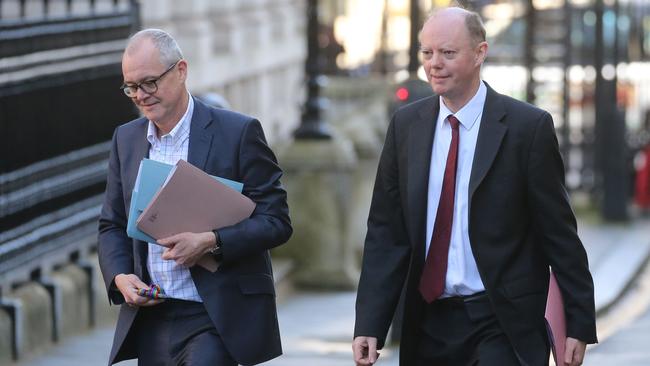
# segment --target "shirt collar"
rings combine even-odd
[[[188,128],[193,112],[194,104],[192,96],[188,93],[189,97],[188,104],[187,108],[184,114],[179,121],[175,126],[167,135],[171,136],[173,142],[176,142],[177,139],[181,137]],[[153,145],[155,143],[160,141],[157,135],[157,128],[153,122],[150,119],[148,122],[147,139],[149,143]]]
[[[444,103],[442,97],[440,97],[440,110],[439,115],[446,119],[448,115],[453,114],[459,121],[462,126],[467,130],[471,130],[482,113],[484,106],[487,92],[487,88],[482,80],[476,93],[469,102],[464,105],[458,112],[454,113],[451,112]]]

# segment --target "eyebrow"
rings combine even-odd
[[[441,46],[436,48],[425,46],[420,46],[419,50],[424,51],[435,51],[433,50],[440,51],[445,51],[450,50],[454,51],[458,51],[463,48],[462,47],[450,46]]]
[[[138,84],[155,79],[158,77],[154,75],[155,76],[147,76],[143,78],[138,81],[129,81],[123,80],[123,84],[128,85],[128,84],[135,85],[133,84]]]

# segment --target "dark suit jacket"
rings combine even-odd
[[[188,161],[210,174],[242,182],[244,186],[243,192],[257,204],[252,216],[238,224],[218,230],[223,250],[223,262],[217,272],[212,273],[199,266],[190,267],[191,275],[208,313],[228,350],[237,362],[244,365],[256,364],[280,355],[281,351],[271,264],[268,250],[287,241],[292,233],[285,193],[280,183],[281,172],[274,155],[267,145],[260,123],[255,119],[233,112],[209,107],[194,98],[194,109],[190,129]],[[148,156],[149,144],[146,139],[147,119],[141,118],[118,127],[115,131],[112,142],[105,199],[99,222],[99,260],[111,303],[120,304],[125,300],[113,285],[114,276],[121,273],[134,273],[146,282],[150,280],[146,265],[147,243],[128,238],[125,231],[131,196],[141,159]],[[137,356],[127,336],[137,314],[138,309],[122,305],[119,316],[109,364]]]
[[[590,343],[596,342],[593,284],[588,268],[586,253],[577,235],[575,219],[564,186],[564,171],[551,116],[546,112],[527,104],[497,93],[489,85],[477,142],[469,186],[469,237],[479,272],[499,323],[524,364],[538,364],[548,350],[544,322],[545,303],[549,279],[549,265],[555,272],[566,303],[568,335]],[[355,335],[376,336],[382,346],[401,291],[405,285],[405,313],[401,344],[401,365],[412,365],[416,333],[424,305],[417,288],[425,260],[426,208],[429,170],[435,123],[439,110],[439,97],[433,96],[406,106],[396,112],[389,126],[378,169],[369,216],[362,271],[357,298]]]

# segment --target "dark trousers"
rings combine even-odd
[[[134,338],[138,355],[138,365],[145,366],[236,366],[237,364],[228,353],[221,338],[217,332],[202,303],[168,299],[163,303],[150,307],[142,307],[138,312],[136,337]]]
[[[520,364],[514,350],[499,325],[486,295],[481,294],[465,297],[455,297],[436,300],[427,306],[423,321],[420,327],[420,335],[417,354],[418,366],[519,366]]]

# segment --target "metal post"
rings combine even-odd
[[[528,80],[526,86],[526,101],[530,103],[535,103],[535,85],[533,75],[533,71],[535,64],[534,46],[535,42],[535,33],[536,18],[533,0],[526,0],[526,29],[524,43],[524,65],[528,73]]]
[[[421,14],[418,0],[410,0],[410,39],[409,56],[408,71],[411,77],[415,78],[420,64],[418,57],[419,49],[419,39],[418,39],[420,27],[420,14]]]
[[[130,5],[129,7],[132,20],[131,23],[131,33],[135,33],[139,30],[141,29],[140,10],[140,2],[136,0],[130,0]],[[115,10],[116,12],[118,8],[117,5],[117,1],[115,4]]]
[[[561,150],[565,164],[565,172],[569,171],[570,164],[569,157],[569,153],[571,149],[570,138],[570,123],[569,119],[570,105],[570,88],[569,69],[572,63],[572,56],[571,52],[572,48],[571,38],[572,28],[572,8],[569,0],[565,1],[563,10],[564,14],[565,31],[566,31],[564,39],[564,49],[563,66],[564,70],[563,87],[563,107],[562,109],[563,123],[561,131]]]
[[[26,0],[21,0],[19,1],[20,5],[20,17],[21,19],[25,19],[26,15]]]
[[[604,7],[603,0],[596,0],[594,10],[596,16],[594,56],[594,66],[596,73],[595,96],[595,123],[594,128],[595,132],[594,163],[595,179],[594,186],[596,193],[600,195],[601,201],[604,194],[602,181],[603,171],[603,154],[606,153],[603,139],[604,137],[603,128],[605,116],[607,112],[607,107],[602,103],[607,103],[604,94],[604,81],[602,73],[604,52],[603,27],[603,19]]]
[[[606,80],[603,75],[606,54],[612,56],[608,61],[616,67],[618,60],[616,48],[616,40],[618,36],[618,28],[614,19],[613,29],[607,30],[614,33],[614,37],[607,37],[613,42],[605,42],[604,17],[606,13],[603,0],[596,0],[596,53],[595,62],[596,76],[596,164],[597,170],[596,180],[598,191],[601,195],[601,214],[604,219],[610,221],[623,221],[628,219],[627,208],[628,198],[627,175],[625,157],[626,144],[625,137],[625,124],[623,111],[619,111],[616,98],[617,77],[615,75],[612,80]]]
[[[389,14],[389,0],[384,0],[384,6],[382,14],[380,42],[380,48],[378,54],[379,71],[381,75],[386,76],[388,73],[387,35],[387,26]]]
[[[320,69],[319,64],[318,29],[318,0],[308,0],[307,5],[307,18],[308,24],[307,31],[307,47],[308,53],[305,68],[307,79],[307,89],[308,93],[303,112],[300,127],[293,132],[296,139],[331,139],[330,129],[322,119],[321,115],[321,111],[325,109],[326,100],[319,96],[321,87],[325,86],[326,78],[319,74]]]

